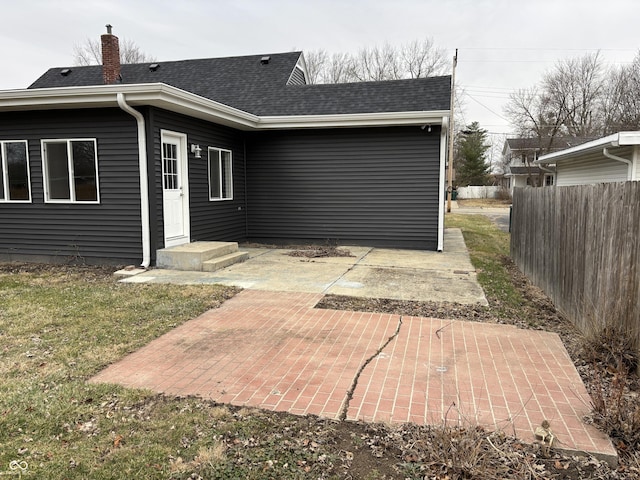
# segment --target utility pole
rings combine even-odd
[[[453,175],[454,141],[454,109],[455,87],[455,74],[457,63],[458,49],[456,48],[454,57],[453,58],[453,62],[451,86],[450,111],[449,128],[449,141],[447,187],[447,213],[451,213],[452,189]]]

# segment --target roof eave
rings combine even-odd
[[[79,87],[65,87],[34,89],[0,91],[0,111],[11,111],[40,109],[44,110],[51,109],[89,108],[117,107],[117,93],[124,94],[128,103],[133,106],[150,105],[239,128],[255,128],[258,122],[257,116],[162,83],[150,84],[126,84]]]
[[[121,93],[125,95],[127,103],[133,106],[149,105],[244,130],[262,130],[382,126],[421,125],[441,125],[449,114],[448,110],[366,113],[348,114],[260,116],[255,115],[162,83],[128,84],[12,90],[0,91],[0,111],[5,111],[118,107],[117,94]]]
[[[600,150],[606,147],[616,147],[634,145],[640,145],[640,131],[631,131],[627,132],[621,132],[614,134],[559,151],[551,153],[541,156],[532,163],[539,164],[549,164],[554,163],[580,155]]]
[[[357,127],[378,126],[418,126],[443,125],[443,119],[449,116],[448,110],[428,111],[381,112],[369,113],[314,115],[266,116],[259,117],[258,129],[289,129]]]

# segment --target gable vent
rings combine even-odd
[[[71,73],[71,69],[67,68],[65,68],[61,70],[60,73],[62,76],[67,76]]]
[[[154,72],[158,69],[160,65],[157,63],[153,63],[149,65],[149,70],[153,72]]]
[[[270,61],[270,56],[264,56],[262,57],[261,58],[260,63],[264,65],[268,64]]]

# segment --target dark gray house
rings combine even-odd
[[[300,52],[240,57],[119,65],[117,36],[102,35],[103,66],[51,68],[25,90],[0,91],[0,259],[61,261],[76,256],[91,262],[154,264],[156,249],[200,240],[288,242],[324,242],[329,239],[342,243],[441,250],[443,246],[443,215],[446,131],[449,115],[450,77],[328,85],[306,85],[304,58]]]

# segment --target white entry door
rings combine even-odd
[[[161,131],[162,152],[163,214],[165,248],[189,242],[189,203],[186,135],[174,132]]]

